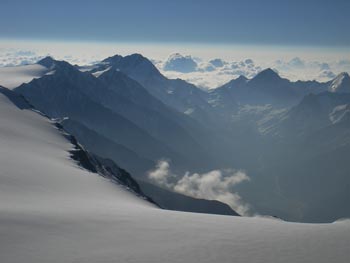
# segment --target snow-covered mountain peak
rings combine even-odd
[[[348,73],[346,72],[341,72],[331,83],[329,89],[329,91],[334,92],[350,92],[350,77]]]

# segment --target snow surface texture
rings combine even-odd
[[[30,110],[20,110],[6,97],[0,93],[0,224],[0,254],[2,263],[15,262],[178,262],[315,262],[348,262],[350,255],[348,248],[350,241],[350,221],[341,221],[331,224],[298,224],[263,218],[251,218],[208,215],[167,211],[159,209],[132,194],[122,187],[92,173],[85,171],[69,158],[69,150],[73,147],[46,118]]]

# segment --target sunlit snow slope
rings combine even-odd
[[[122,187],[94,174],[79,168],[76,163],[69,158],[69,150],[73,147],[58,130],[44,117],[32,111],[19,109],[5,96],[0,92],[0,263],[17,262],[66,262],[198,262],[286,262],[349,262],[350,223],[346,221],[321,225],[287,223],[275,220],[258,218],[246,218],[174,212],[162,210],[135,196]]]

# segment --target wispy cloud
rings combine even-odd
[[[160,160],[156,165],[155,169],[149,172],[148,175],[149,179],[150,179],[155,182],[159,185],[164,186],[169,188],[173,188],[173,184],[169,182],[169,178],[172,177],[173,177],[170,172],[170,166],[168,161],[166,160]]]
[[[249,205],[243,201],[239,194],[234,192],[234,186],[246,181],[250,181],[250,179],[245,172],[238,170],[215,170],[200,174],[198,173],[191,173],[187,172],[182,176],[171,173],[169,161],[165,160],[160,160],[157,164],[154,170],[150,171],[148,175],[149,179],[159,185],[167,188],[179,193],[196,198],[220,201],[229,205],[235,211],[242,215],[249,215],[251,209]]]

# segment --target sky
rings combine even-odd
[[[350,35],[348,31],[350,24],[350,1],[346,0],[288,0],[239,0],[194,0],[190,1],[180,0],[128,0],[112,1],[64,0],[56,1],[46,0],[42,1],[34,0],[1,0],[0,32],[2,38],[23,38],[96,41],[147,42],[171,42],[229,44],[298,45],[337,46],[350,46]]]
[[[259,70],[270,67],[291,79],[314,79],[326,81],[343,71],[350,72],[350,0],[344,0],[277,0],[218,0],[214,1],[204,0],[116,0],[112,1],[66,0],[55,1],[47,0],[1,0],[0,31],[0,66],[9,66],[33,62],[42,56],[49,55],[78,64],[90,64],[115,54],[127,55],[133,53],[140,53],[151,59],[162,73],[171,78],[179,77],[205,88],[214,88],[242,74],[252,78]],[[176,71],[164,71],[163,67],[168,57],[175,52],[196,60],[198,70],[184,74]],[[227,62],[226,66],[212,71],[207,71],[209,61],[214,58],[221,58]],[[255,65],[243,65],[246,59],[253,59]]]

